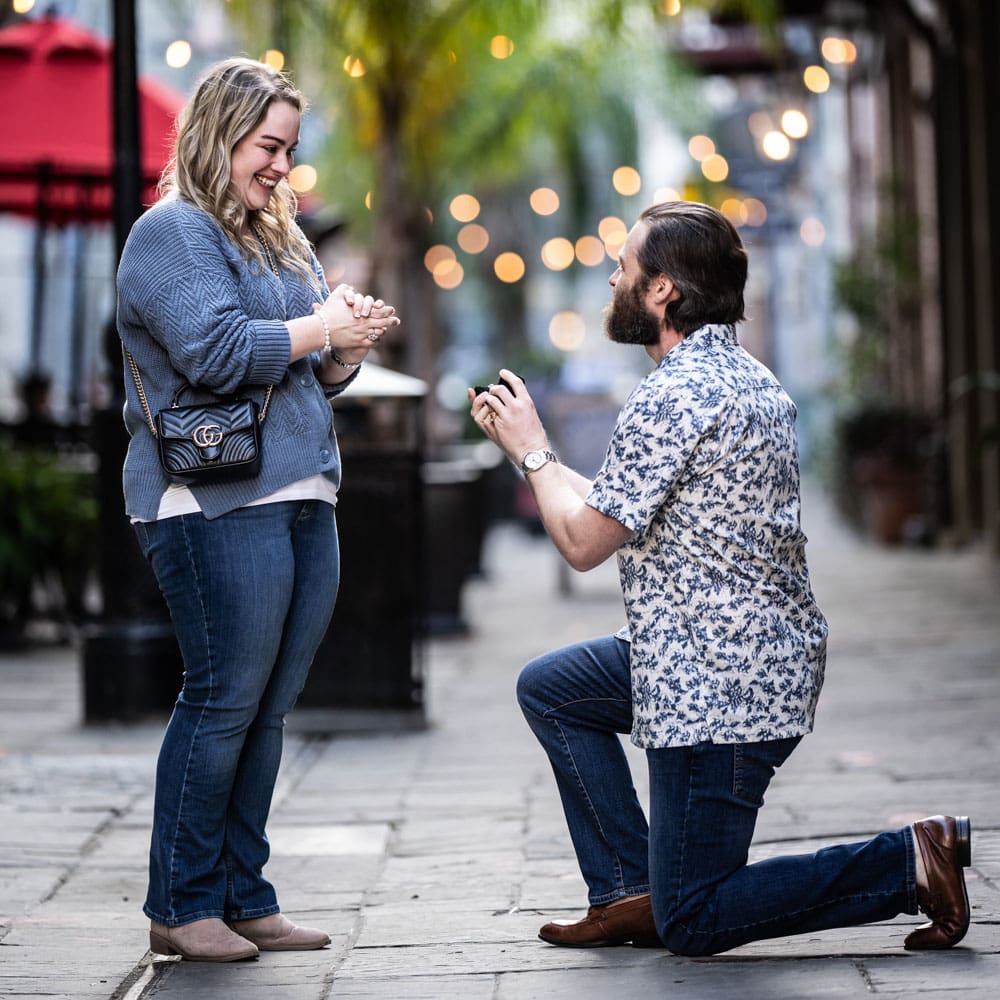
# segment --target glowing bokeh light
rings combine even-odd
[[[847,61],[846,56],[847,52],[845,43],[843,39],[831,36],[827,36],[822,41],[820,50],[824,59],[831,64],[840,64]]]
[[[461,264],[456,260],[450,262],[444,261],[433,271],[433,279],[438,286],[444,289],[454,289],[461,283],[464,277],[464,270]]]
[[[550,341],[557,349],[568,352],[578,350],[582,345],[585,338],[586,330],[583,318],[574,311],[567,310],[556,313],[551,319],[548,331]]]
[[[185,40],[180,39],[172,42],[167,46],[165,53],[165,62],[171,68],[178,69],[184,67],[189,63],[192,56],[192,51],[190,43]]]
[[[494,262],[494,272],[498,278],[506,283],[515,283],[523,277],[525,272],[525,263],[519,254],[509,251],[499,254]]]
[[[800,237],[803,243],[811,247],[819,247],[824,243],[826,236],[826,231],[821,221],[813,217],[808,217],[802,221],[800,228]]]
[[[606,242],[610,239],[616,238],[619,233],[621,234],[622,242],[627,234],[627,227],[623,220],[616,216],[607,216],[600,221],[598,225],[598,232],[601,238]]]
[[[299,164],[294,167],[289,174],[288,178],[288,182],[292,189],[298,193],[305,193],[312,190],[316,185],[318,178],[317,170],[313,166],[306,164]]]
[[[653,196],[654,203],[658,203],[681,200],[681,196],[677,189],[670,187],[661,187],[656,189]]]
[[[285,63],[285,58],[284,53],[279,50],[273,49],[268,49],[262,57],[261,61],[278,72],[283,70]]]
[[[714,141],[706,135],[699,134],[691,137],[688,142],[688,151],[692,158],[699,162],[716,152],[716,147]]]
[[[676,16],[681,12],[682,6],[681,0],[660,0],[660,10],[667,16]]]
[[[481,224],[471,223],[462,227],[457,235],[457,241],[460,248],[467,253],[476,254],[485,250],[489,243],[489,233]]]
[[[781,161],[787,159],[791,152],[791,144],[787,136],[782,132],[775,130],[766,134],[762,139],[761,146],[764,153],[770,160]]]
[[[807,66],[803,73],[804,84],[811,92],[819,94],[828,91],[830,84],[830,79],[829,74],[823,67],[816,65]]]
[[[586,266],[596,266],[603,263],[605,256],[605,247],[603,241],[593,235],[584,235],[577,240],[575,246],[575,253],[576,259]]]
[[[630,166],[620,166],[614,170],[612,177],[612,183],[615,190],[623,196],[634,196],[641,190],[641,176],[635,168]]]
[[[490,42],[490,53],[495,59],[502,60],[511,56],[514,51],[514,43],[508,36],[502,35],[495,35]]]
[[[424,255],[424,265],[427,270],[433,273],[440,263],[447,261],[452,261],[456,260],[455,253],[449,246],[438,244],[429,248]]]
[[[785,134],[794,139],[800,139],[806,136],[809,131],[809,122],[807,116],[800,110],[791,108],[784,111],[781,118],[781,127]]]
[[[35,0],[13,0],[12,8],[15,13],[20,14],[25,14],[33,10],[35,4]]]
[[[608,216],[601,220],[598,226],[598,231],[604,243],[605,251],[608,257],[613,261],[617,261],[619,252],[627,237],[628,232],[624,222],[616,216]]]
[[[534,190],[529,197],[529,202],[530,206],[535,213],[539,215],[546,216],[553,214],[558,210],[560,202],[559,196],[553,189],[546,187],[541,187]]]
[[[747,224],[751,226],[761,226],[766,222],[767,216],[767,209],[763,202],[755,198],[748,198],[743,201],[747,214]]]
[[[725,180],[729,172],[729,168],[728,163],[724,157],[716,153],[708,156],[701,162],[701,169],[703,174],[709,181],[718,182]]]
[[[720,210],[732,224],[738,227],[747,223],[748,219],[748,212],[745,204],[743,200],[735,197],[731,197],[724,200],[720,206]]]
[[[757,111],[750,114],[747,122],[749,131],[755,138],[759,140],[768,132],[774,130],[774,124],[772,118],[767,112],[761,111]]]
[[[480,203],[475,197],[469,194],[461,194],[456,196],[451,200],[449,208],[452,215],[457,221],[464,222],[470,222],[478,216],[480,212]]]
[[[351,78],[358,78],[362,77],[366,74],[366,70],[360,58],[358,58],[352,55],[348,55],[343,62],[343,69]]]
[[[564,270],[572,264],[575,258],[575,252],[573,244],[567,239],[562,237],[556,237],[545,242],[541,249],[541,260],[549,269],[559,271]]]

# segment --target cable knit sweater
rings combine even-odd
[[[297,273],[278,264],[281,277],[244,260],[240,250],[226,236],[213,217],[179,198],[170,196],[140,216],[127,239],[118,270],[118,329],[122,342],[137,362],[152,415],[170,405],[177,390],[192,385],[179,402],[209,401],[215,394],[240,394],[262,401],[268,384],[275,387],[263,427],[263,458],[259,475],[226,483],[190,487],[206,517],[215,518],[298,480],[321,473],[340,486],[340,462],[329,399],[343,390],[351,380],[332,386],[318,383],[319,353],[289,363],[290,339],[283,320],[311,314],[313,303],[324,300],[328,290],[319,265],[313,258],[318,287],[312,289]],[[155,520],[161,496],[170,483],[159,463],[156,443],[147,424],[133,379],[126,363],[124,419],[131,438],[124,466],[123,481],[127,515],[145,520]]]

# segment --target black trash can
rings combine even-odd
[[[355,382],[333,402],[343,473],[337,509],[341,556],[340,588],[332,622],[317,653],[305,687],[288,722],[297,730],[324,731],[357,728],[419,727],[425,724],[422,649],[422,569],[424,564],[421,411],[426,383],[366,362]]]

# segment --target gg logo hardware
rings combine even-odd
[[[223,434],[220,426],[216,424],[199,425],[192,433],[192,440],[199,448],[219,446],[223,439]]]

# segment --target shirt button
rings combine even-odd
[[[312,376],[308,375],[303,375],[300,380],[303,386],[308,387],[313,384],[313,380]]]
[[[325,464],[329,462],[331,457],[331,452],[327,449],[322,449],[320,452],[321,461]]]

